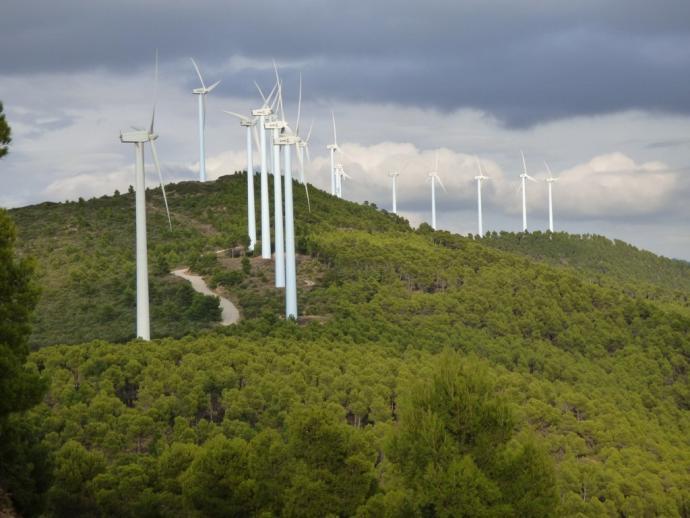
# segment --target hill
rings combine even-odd
[[[587,271],[558,267],[491,247],[488,243],[422,227],[415,231],[397,216],[313,192],[311,214],[301,196],[297,202],[301,312],[313,316],[298,323],[281,320],[281,296],[270,287],[269,268],[253,258],[246,273],[239,259],[217,257],[215,249],[242,242],[243,176],[237,175],[212,184],[179,184],[170,188],[176,240],[163,239],[164,219],[154,214],[153,264],[162,257],[170,266],[186,263],[235,294],[246,318],[237,326],[204,330],[183,338],[113,344],[104,341],[44,347],[30,355],[29,367],[51,382],[45,401],[26,415],[27,434],[48,450],[54,467],[46,502],[48,514],[189,515],[202,514],[312,516],[450,516],[460,511],[491,516],[686,516],[690,510],[690,319],[682,306],[638,296],[609,275],[606,283],[594,283]],[[103,231],[128,234],[101,222],[100,207],[117,202],[117,214],[131,212],[132,199],[122,196],[48,208],[79,213],[89,202]],[[47,239],[34,217],[15,211],[27,254]],[[98,253],[77,234],[71,246],[90,259]],[[57,222],[51,232],[60,243],[68,232]],[[92,280],[102,283],[98,259],[93,259]],[[50,252],[40,257],[46,278]],[[45,339],[50,342],[50,326],[43,325]]]
[[[47,203],[10,210],[18,228],[20,252],[37,258],[43,291],[37,310],[30,344],[34,348],[57,343],[81,343],[98,338],[119,343],[135,337],[135,321],[134,192],[64,203]],[[166,189],[172,215],[173,231],[169,232],[160,189],[148,190],[147,200],[152,337],[170,336],[179,337],[213,327],[220,316],[215,299],[195,293],[186,282],[169,274],[173,268],[191,266],[196,272],[221,274],[225,271],[218,261],[225,256],[215,252],[246,244],[246,177],[242,173],[205,184],[191,182],[169,185]],[[411,230],[404,220],[386,215],[371,208],[345,202],[313,189],[311,203],[313,213],[309,214],[304,188],[295,192],[296,217],[299,222],[297,239],[303,241],[311,228],[346,227],[383,230],[390,229]],[[246,290],[245,306],[251,314],[253,303],[252,290]],[[257,274],[270,268],[263,267],[259,258],[256,262]],[[268,280],[261,275],[255,284],[269,286]],[[256,193],[260,187],[256,178]]]
[[[587,234],[583,235],[569,234],[564,232],[544,233],[538,231],[530,233],[491,232],[487,234],[483,243],[497,249],[525,255],[552,265],[576,269],[594,281],[625,286],[630,294],[660,300],[668,300],[690,308],[690,264],[686,261],[664,258],[616,239],[612,240],[604,236]]]

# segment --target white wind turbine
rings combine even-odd
[[[487,180],[490,178],[486,176],[485,177],[481,163],[478,157],[475,157],[478,167],[479,175],[474,177],[477,182],[478,211],[478,232],[480,237],[483,237],[483,225],[482,202],[482,195],[481,184],[483,180]]]
[[[305,177],[304,157],[305,153],[308,160],[310,160],[309,150],[309,146],[308,144],[311,137],[313,126],[313,120],[309,128],[306,138],[304,139],[299,135],[301,115],[302,87],[302,77],[300,72],[299,81],[299,91],[297,115],[295,134],[297,141],[295,144],[295,148],[299,164],[300,172],[299,182],[304,184],[309,213],[311,210],[308,187]]]
[[[548,172],[548,176],[546,180],[548,187],[548,192],[549,214],[549,228],[550,232],[554,233],[553,214],[552,191],[552,184],[557,181],[558,181],[558,177],[553,177],[551,170],[547,162],[543,161]]]
[[[338,177],[337,170],[336,172],[335,153],[337,151],[341,151],[338,145],[337,140],[337,133],[335,120],[333,111],[332,113],[333,133],[333,143],[326,146],[330,153],[331,177],[331,195],[337,195],[338,189],[337,190]]]
[[[278,86],[275,86],[268,99],[264,96],[259,85],[255,84],[263,100],[263,104],[260,108],[252,110],[252,116],[258,117],[260,153],[260,196],[261,218],[261,233],[262,259],[271,259],[270,214],[268,184],[267,159],[266,125],[268,118],[272,113],[272,109],[270,103],[270,99]]]
[[[198,109],[199,131],[200,172],[200,182],[206,182],[205,156],[205,129],[206,103],[205,96],[209,93],[222,81],[219,80],[207,88],[205,84],[199,68],[193,58],[190,58],[193,64],[201,83],[201,88],[197,88],[193,90],[193,94],[198,95]]]
[[[274,231],[275,253],[275,286],[278,288],[285,288],[285,273],[284,236],[283,232],[284,228],[282,196],[282,188],[281,184],[282,178],[280,166],[280,139],[282,131],[286,128],[287,124],[284,119],[284,114],[282,88],[278,72],[277,66],[274,61],[274,68],[276,76],[278,108],[280,111],[280,115],[276,114],[275,118],[266,122],[266,128],[273,130],[273,160],[274,192]]]
[[[523,166],[523,172],[520,176],[521,180],[522,204],[523,226],[523,232],[527,232],[527,221],[526,198],[526,180],[529,180],[533,182],[537,181],[527,173],[527,169],[525,157],[523,152],[521,151],[522,160]]]
[[[343,166],[341,163],[337,163],[335,167],[335,182],[336,196],[342,200],[342,178],[352,179],[352,177],[348,175],[345,171]]]
[[[166,209],[170,231],[172,229],[166,194],[155,144],[158,135],[154,131],[156,103],[155,96],[150,126],[148,130],[135,129],[129,132],[119,134],[122,143],[133,143],[135,147],[135,185],[136,235],[136,282],[137,288],[136,299],[137,321],[137,337],[149,341],[150,336],[149,292],[148,277],[147,248],[146,207],[146,193],[144,161],[144,146],[146,142],[150,143],[153,159],[159,178]],[[155,81],[157,90],[158,66],[158,61],[156,52]]]
[[[302,183],[304,184],[309,204],[307,185],[304,181],[303,156],[301,151],[306,150],[308,155],[308,144],[309,136],[304,140],[299,137],[299,129],[301,113],[302,85],[301,74],[300,77],[299,96],[295,132],[286,123],[278,140],[279,145],[283,147],[284,159],[285,229],[285,304],[286,318],[292,318],[296,319],[298,315],[297,298],[296,260],[295,245],[293,187],[291,153],[291,146],[295,145],[302,175]],[[283,112],[281,96],[281,113]]]
[[[388,173],[388,175],[392,180],[392,212],[397,215],[397,178],[400,174],[400,173],[405,171],[410,163],[408,160],[401,170],[396,169]]]
[[[397,201],[396,197],[397,177],[401,174],[397,171],[388,172],[388,176],[392,178],[392,212],[397,215]]]
[[[257,237],[256,232],[256,222],[255,206],[254,183],[253,154],[252,137],[252,130],[253,128],[255,141],[258,143],[259,139],[256,127],[257,118],[250,119],[250,118],[235,112],[229,111],[223,111],[225,113],[238,118],[241,126],[246,128],[247,172],[247,207],[248,235],[250,240],[249,247],[249,252],[254,250]]]
[[[428,173],[428,177],[427,181],[430,181],[431,185],[431,197],[432,219],[432,227],[435,231],[437,229],[436,222],[436,211],[435,188],[436,180],[446,193],[447,192],[445,187],[442,182],[438,174],[438,153],[436,153],[434,170]]]

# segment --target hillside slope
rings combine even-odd
[[[522,254],[555,266],[574,268],[597,282],[616,283],[626,287],[629,292],[643,297],[674,302],[690,308],[690,263],[681,260],[669,259],[638,248],[619,240],[613,240],[597,235],[575,235],[562,232],[552,233],[536,232],[529,233],[490,232],[482,241],[485,245],[501,250]]]
[[[20,252],[35,257],[38,263],[43,291],[36,314],[31,344],[34,348],[57,343],[79,343],[99,338],[117,342],[135,338],[134,193],[130,193],[73,202],[40,204],[9,211],[18,226]],[[219,262],[216,251],[246,244],[246,177],[241,173],[208,183],[190,182],[169,185],[166,189],[172,215],[173,230],[169,232],[160,189],[147,190],[149,259],[152,337],[181,336],[213,327],[220,315],[215,299],[196,294],[186,282],[169,274],[173,268],[190,266],[203,274]],[[298,240],[302,240],[312,227],[326,228],[330,226],[383,230],[390,229],[410,230],[404,220],[381,213],[371,208],[339,200],[312,188],[312,213],[308,212],[304,190],[296,187],[295,198]]]
[[[37,310],[31,344],[34,348],[57,343],[79,343],[98,338],[118,342],[133,338],[135,329],[134,196],[132,192],[75,202],[47,203],[11,210],[18,227],[21,252],[36,257],[42,277],[43,293]],[[237,272],[239,265],[214,252],[246,243],[246,181],[243,172],[208,183],[186,182],[167,186],[173,222],[173,232],[168,231],[160,189],[148,190],[148,223],[152,326],[153,337],[178,337],[214,327],[220,315],[213,299],[196,294],[186,283],[170,275],[171,269],[190,266],[243,304],[242,311],[250,318],[267,311],[280,313],[281,299],[271,287],[272,265],[253,258],[251,274]],[[561,233],[550,235],[537,232],[529,234],[490,233],[481,244],[505,251],[528,256],[555,266],[571,268],[588,280],[621,290],[631,296],[671,303],[690,308],[690,266],[684,262],[665,259],[618,241],[614,242],[600,236],[573,236]],[[295,185],[297,246],[308,256],[307,237],[326,229],[359,229],[378,232],[413,232],[405,220],[371,206],[359,205],[338,199],[311,187],[312,213],[308,212],[304,189]],[[316,269],[306,282],[319,277],[320,266],[308,261],[301,266]],[[309,308],[309,312],[319,316],[318,308]]]

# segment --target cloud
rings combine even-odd
[[[0,63],[0,76],[32,79],[36,74],[105,71],[125,76],[151,69],[153,49],[159,47],[162,65],[175,73],[177,83],[188,88],[197,82],[187,57],[194,54],[207,74],[224,78],[218,94],[247,96],[253,91],[250,74],[270,73],[271,57],[285,64],[288,75],[297,67],[312,77],[312,92],[319,98],[346,103],[367,102],[422,107],[445,112],[468,108],[486,112],[512,127],[531,126],[542,121],[635,109],[690,113],[690,101],[683,87],[690,81],[690,4],[684,0],[665,0],[663,9],[646,0],[523,1],[465,2],[433,0],[420,7],[417,1],[376,2],[296,1],[286,5],[278,2],[235,2],[230,10],[222,0],[201,0],[193,4],[155,0],[112,3],[77,0],[6,0],[0,25],[0,48],[11,49]]]

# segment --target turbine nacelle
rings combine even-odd
[[[120,139],[122,143],[143,143],[151,141],[156,139],[159,135],[150,133],[144,130],[137,130],[124,133],[120,133]]]
[[[392,172],[388,173],[389,178],[390,177],[394,177],[392,178],[399,176],[399,172]]]
[[[275,142],[280,145],[300,145],[302,141],[298,136],[289,134],[287,135],[283,135],[277,138]]]
[[[273,112],[271,108],[269,107],[263,107],[261,108],[252,110],[252,115],[256,117],[264,116],[265,117],[270,116]]]
[[[268,129],[283,129],[287,127],[287,125],[286,121],[278,120],[271,120],[265,122],[265,128]]]

